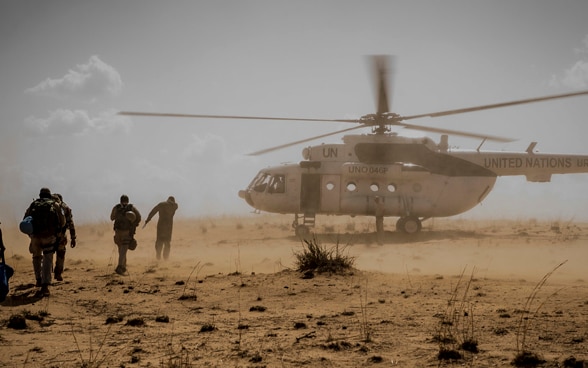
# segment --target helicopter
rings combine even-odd
[[[513,142],[508,138],[406,123],[405,121],[427,117],[432,118],[583,95],[588,95],[588,90],[423,114],[404,116],[390,111],[389,96],[390,57],[386,55],[375,55],[370,58],[375,79],[377,112],[354,119],[323,119],[279,117],[186,114],[122,111],[119,115],[153,117],[169,117],[211,119],[230,119],[337,122],[358,124],[353,127],[292,142],[250,153],[258,155],[361,128],[371,128],[371,133],[343,135],[343,144],[323,144],[306,147],[302,150],[303,160],[298,163],[283,164],[261,169],[247,187],[237,194],[257,211],[294,215],[292,226],[297,236],[306,237],[315,225],[317,215],[376,216],[376,230],[381,233],[383,217],[397,217],[396,230],[408,234],[415,234],[421,231],[423,221],[432,218],[458,215],[471,209],[482,202],[493,188],[498,176],[522,175],[530,182],[549,182],[553,174],[588,173],[588,155],[552,154],[534,152],[537,142],[532,142],[524,152],[482,151],[481,147],[486,141]],[[450,148],[448,138],[451,135],[480,139],[482,143],[474,150],[462,150]],[[415,138],[401,136],[391,130],[393,126],[432,133],[441,133],[438,144],[428,137]]]

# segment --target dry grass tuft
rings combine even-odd
[[[296,267],[299,272],[305,272],[312,271],[320,273],[346,274],[353,269],[355,258],[347,255],[344,255],[339,247],[339,242],[334,247],[330,248],[320,244],[316,238],[309,240],[304,240],[303,250],[295,254],[296,260]]]

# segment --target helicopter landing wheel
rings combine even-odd
[[[397,230],[403,232],[407,234],[415,234],[421,231],[422,227],[422,224],[419,218],[410,216],[408,217],[402,217],[397,221],[396,226]]]
[[[310,234],[310,230],[308,226],[304,225],[297,225],[295,228],[295,235],[300,238],[304,239],[308,237]]]

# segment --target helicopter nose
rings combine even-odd
[[[249,192],[245,190],[240,190],[238,193],[239,197],[245,200],[249,205],[253,207],[254,206]]]

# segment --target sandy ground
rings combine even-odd
[[[68,250],[63,282],[53,282],[50,298],[36,297],[27,237],[14,229],[3,227],[7,261],[15,270],[8,299],[0,305],[0,366],[13,367],[422,367],[454,366],[491,367],[510,366],[518,351],[526,350],[539,355],[548,367],[582,367],[582,361],[588,360],[588,224],[543,222],[534,220],[504,221],[438,220],[426,222],[422,233],[411,237],[387,231],[381,245],[376,242],[373,219],[326,217],[317,218],[316,241],[329,250],[338,246],[342,255],[354,257],[355,271],[345,275],[317,274],[308,279],[296,272],[295,253],[303,251],[303,243],[293,235],[290,215],[177,219],[170,261],[156,262],[154,249],[155,223],[138,232],[139,247],[129,254],[127,277],[114,274],[117,256],[110,222],[78,226],[78,247]],[[460,353],[461,360],[438,359],[440,352]],[[460,348],[463,342],[473,342],[478,352]],[[393,229],[394,219],[386,219],[387,228]]]

